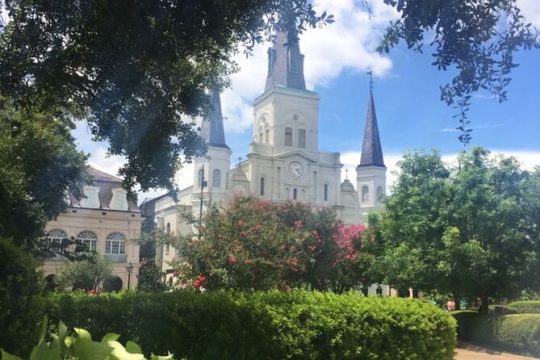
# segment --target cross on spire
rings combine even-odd
[[[238,166],[240,166],[242,159],[242,157],[240,156],[236,159],[238,159]]]
[[[348,176],[349,170],[347,167],[345,170],[346,176],[346,180],[348,180]]]
[[[371,69],[370,71],[366,73],[368,74],[370,79],[369,86],[370,92],[372,92],[373,88],[373,72]]]

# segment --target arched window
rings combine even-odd
[[[52,253],[57,253],[61,252],[64,243],[67,242],[68,238],[67,234],[64,230],[58,229],[55,229],[51,230],[47,233],[46,238],[48,242],[49,251],[54,252]]]
[[[265,181],[264,177],[261,177],[260,180],[260,195],[263,196],[264,196],[265,190]]]
[[[267,143],[268,145],[269,141],[269,129],[266,129],[265,132],[265,143]]]
[[[368,186],[364,185],[363,187],[362,185],[362,202],[364,202],[364,203],[369,201],[369,190]]]
[[[215,169],[214,171],[213,169],[212,180],[212,187],[217,188],[221,187],[221,172],[219,169]]]
[[[377,189],[377,200],[378,202],[382,202],[384,199],[384,195],[383,188],[380,186],[378,186]]]
[[[324,201],[328,201],[328,184],[324,184]]]
[[[293,200],[297,200],[297,198],[298,192],[296,188],[294,188],[293,191]]]
[[[108,235],[106,240],[106,244],[105,253],[108,254],[125,254],[125,236],[121,233],[116,232]]]
[[[87,252],[96,252],[97,248],[97,236],[94,232],[90,231],[83,231],[78,234],[77,239],[84,247],[84,251]]]
[[[167,223],[166,226],[166,232],[167,234],[171,234],[171,227],[170,223]]]

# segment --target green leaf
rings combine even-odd
[[[112,341],[107,344],[112,347],[112,350],[111,355],[113,359],[118,360],[145,360],[145,357],[141,353],[137,354],[128,352],[120,343],[115,341]]]
[[[103,343],[109,342],[112,341],[116,341],[119,339],[120,335],[116,333],[106,333],[108,334],[104,335],[101,341]]]
[[[33,350],[30,356],[30,360],[60,360],[60,348],[57,342],[56,345],[57,346],[49,347],[45,341],[41,341]]]
[[[1,351],[1,359],[4,360],[21,360],[23,359],[19,357],[8,353],[2,349],[0,349]]]
[[[114,347],[110,346],[111,342],[105,344],[93,341],[89,339],[85,338],[76,338],[73,345],[74,351],[74,355],[80,360],[102,360],[106,359],[111,353]]]
[[[91,335],[87,330],[79,328],[75,328],[75,332],[77,333],[78,337],[82,339],[91,340]]]
[[[66,325],[65,325],[61,320],[58,325],[58,341],[61,353],[63,353],[65,350],[66,344],[65,340],[67,336],[67,332],[68,330]]]
[[[42,321],[40,329],[39,341],[41,342],[45,337],[48,325],[48,319],[47,315],[45,315]]]
[[[139,345],[132,341],[127,341],[126,346],[126,348],[127,352],[135,354],[141,354],[142,352],[142,350]]]
[[[160,356],[152,354],[151,355],[151,360],[172,360],[174,359],[173,354],[165,355],[167,356]]]

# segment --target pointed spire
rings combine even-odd
[[[300,53],[298,34],[296,29],[285,31],[279,31],[276,33],[275,42],[272,47],[268,49],[268,73],[266,82],[265,91],[269,91],[276,86],[305,90],[304,67],[304,55]]]
[[[375,108],[373,97],[373,91],[372,76],[370,73],[370,94],[366,119],[360,166],[372,166],[385,167],[379,133]]]
[[[221,106],[220,94],[219,90],[216,85],[211,91],[212,103],[212,107],[209,122],[210,128],[207,136],[206,141],[209,146],[229,148],[227,147],[225,140],[222,111]]]

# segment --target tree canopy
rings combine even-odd
[[[22,105],[31,103],[39,109],[58,107],[68,109],[74,116],[87,119],[96,140],[109,140],[111,153],[125,156],[128,162],[120,171],[128,188],[138,182],[143,190],[153,187],[170,187],[181,155],[187,160],[205,151],[192,117],[206,113],[209,107],[208,88],[213,84],[222,84],[227,80],[223,77],[234,67],[230,59],[240,43],[248,49],[265,38],[270,38],[271,29],[295,27],[300,30],[333,20],[325,14],[317,16],[308,0],[165,1],[135,0],[76,2],[68,0],[52,2],[5,0],[11,19],[0,36],[0,92],[9,95]]]
[[[226,85],[228,74],[236,68],[230,59],[241,43],[249,50],[262,39],[270,39],[273,29],[296,27],[300,31],[312,26],[332,22],[333,17],[324,13],[317,16],[309,0],[235,0],[169,1],[135,0],[76,2],[65,0],[55,2],[3,0],[12,20],[0,30],[0,92],[10,96],[23,105],[31,104],[41,110],[59,106],[69,110],[75,117],[87,119],[95,139],[109,141],[111,154],[126,156],[128,162],[119,170],[129,188],[138,182],[143,190],[153,187],[170,187],[181,157],[187,161],[205,151],[193,120],[194,116],[206,114],[209,110],[208,87]],[[492,0],[480,1],[382,0],[401,14],[401,18],[389,25],[378,50],[387,52],[403,39],[411,49],[421,50],[427,38],[434,38],[428,45],[433,49],[434,65],[443,70],[455,68],[459,73],[450,83],[442,87],[441,99],[458,107],[460,140],[466,143],[471,139],[466,115],[471,93],[480,89],[488,90],[501,101],[506,98],[505,86],[510,82],[510,70],[517,65],[512,58],[516,50],[537,47],[534,30],[524,20],[515,0]]]
[[[33,248],[34,240],[41,235],[46,222],[58,215],[67,205],[65,199],[68,192],[77,197],[81,195],[81,183],[87,180],[85,165],[87,155],[77,150],[70,132],[73,123],[61,113],[45,113],[26,108],[17,110],[14,104],[5,97],[0,97],[0,235],[12,239],[18,244]]]
[[[515,296],[523,289],[537,287],[534,274],[539,264],[539,251],[540,239],[536,230],[538,220],[534,212],[540,205],[536,174],[529,178],[529,174],[521,170],[517,161],[512,158],[492,158],[486,149],[474,148],[458,157],[459,167],[449,170],[437,153],[428,154],[414,153],[407,155],[400,164],[401,173],[391,196],[387,199],[383,222],[384,255],[380,259],[387,283],[398,287],[436,290],[442,293],[453,293],[456,297],[481,298],[485,311],[488,297],[502,298]]]

